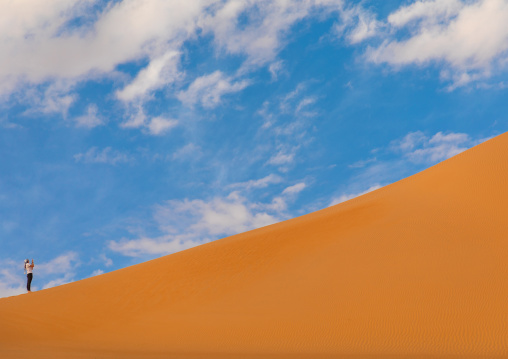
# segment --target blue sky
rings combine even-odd
[[[504,0],[376,1],[314,0],[303,1],[233,0],[226,1],[52,0],[41,2],[27,0],[0,4],[0,297],[24,292],[23,258],[35,258],[34,288],[40,289],[86,278],[327,207],[407,177],[507,130],[508,1]]]

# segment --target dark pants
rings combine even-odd
[[[30,291],[32,279],[33,279],[33,273],[28,273],[27,276],[27,291]]]

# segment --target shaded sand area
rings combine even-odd
[[[474,358],[508,357],[508,134],[503,134],[421,173],[353,200],[298,218],[224,239],[117,271],[32,294],[0,299],[0,358],[147,358]]]

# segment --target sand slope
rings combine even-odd
[[[107,274],[32,294],[0,299],[0,358],[19,358],[29,354],[32,358],[350,358],[508,357],[508,134],[504,134],[421,173],[351,201],[295,219],[228,238]]]

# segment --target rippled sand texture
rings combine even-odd
[[[452,357],[457,358],[508,357],[508,134],[504,134],[412,177],[342,204],[295,219],[221,240],[110,273],[51,289],[0,300],[0,357],[5,359],[29,356],[33,358],[406,358]]]

